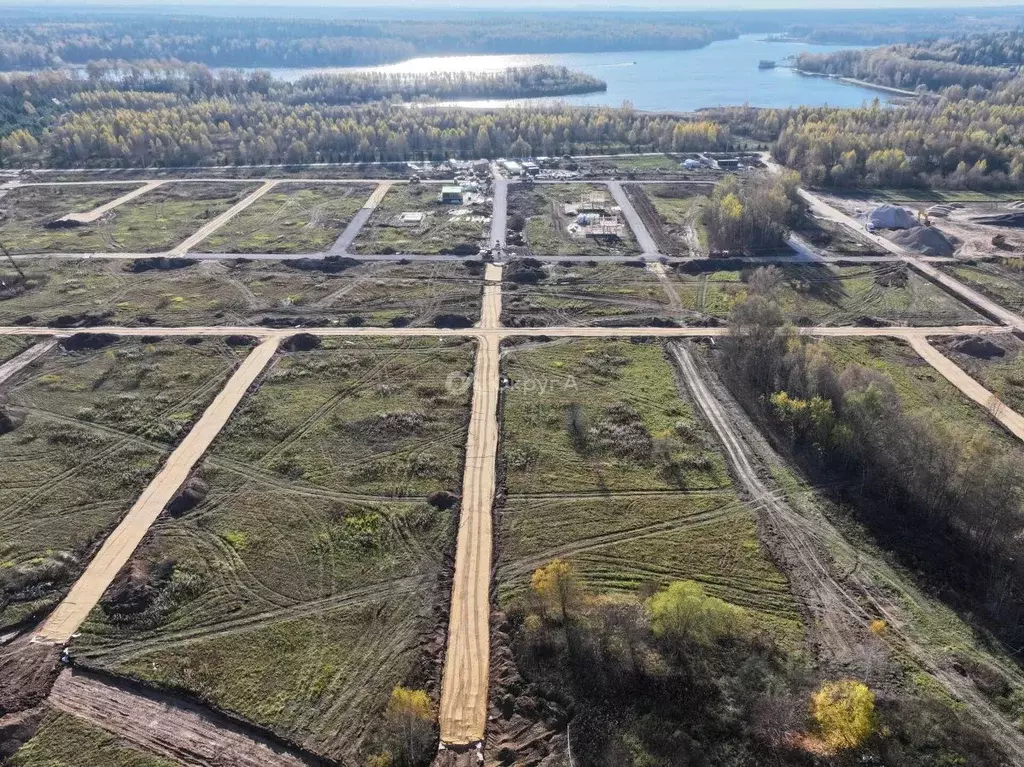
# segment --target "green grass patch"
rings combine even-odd
[[[305,185],[285,184],[274,189],[232,219],[197,246],[196,251],[207,253],[313,253],[328,250],[372,192],[370,185]]]
[[[46,717],[34,736],[16,752],[8,763],[12,767],[79,767],[83,765],[94,765],[106,767],[173,767],[176,763],[138,750],[103,730],[98,728],[75,716],[51,710]]]

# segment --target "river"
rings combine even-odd
[[[805,52],[827,52],[854,46],[828,46],[786,42],[769,42],[759,36],[743,36],[737,39],[715,42],[703,48],[683,51],[663,51],[512,55],[484,55],[418,58],[379,67],[350,69],[269,69],[275,78],[291,80],[317,72],[381,71],[411,73],[465,71],[493,71],[515,66],[542,64],[561,65],[593,75],[607,82],[608,90],[602,93],[565,97],[557,101],[575,105],[601,105],[618,106],[628,100],[637,109],[649,111],[688,111],[705,107],[748,104],[760,107],[787,107],[801,105],[855,107],[876,98],[887,101],[891,94],[831,79],[801,75],[786,67],[758,70],[759,60],[769,59],[781,62],[785,57]],[[497,107],[545,100],[473,101],[456,102],[459,106]]]

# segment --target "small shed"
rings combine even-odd
[[[463,191],[461,186],[451,185],[442,186],[441,195],[441,202],[445,204],[457,204],[461,205],[463,202]]]
[[[403,212],[400,218],[402,225],[419,225],[424,219],[424,212]]]

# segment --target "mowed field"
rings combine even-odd
[[[365,184],[342,185],[286,184],[280,185],[234,217],[195,248],[198,253],[315,253],[328,250],[372,192],[373,186]]]
[[[910,325],[989,324],[985,318],[901,264],[884,263],[871,265],[845,266],[823,265],[788,265],[771,267],[775,274],[773,293],[788,320],[798,325]],[[723,320],[727,318],[735,304],[747,295],[747,282],[754,270],[749,266],[715,270],[713,262],[680,264],[671,275],[683,308]]]
[[[482,264],[478,262],[397,263],[393,262],[365,263],[327,259],[281,261],[198,261],[45,260],[41,259],[19,264],[28,279],[10,292],[14,295],[0,302],[0,324],[75,327],[95,325],[151,326],[230,325],[431,325],[439,315],[460,314],[475,322],[479,315],[482,287]],[[16,281],[18,276],[10,266],[0,263],[0,280]]]
[[[443,573],[453,552],[471,392],[469,387],[448,385],[452,378],[463,382],[473,369],[474,343],[463,339],[325,339],[320,349],[288,343],[229,422],[188,485],[189,497],[166,511],[87,622],[74,648],[81,663],[187,693],[266,728],[309,750],[349,764],[362,764],[372,750],[388,697],[397,683],[434,691],[440,679],[440,657],[450,585]]]
[[[509,264],[505,267],[502,288],[502,324],[509,327],[524,327],[554,325],[576,326],[583,325],[643,325],[669,316],[670,303],[664,288],[655,275],[640,262],[626,264],[589,262],[544,263],[536,266]]]
[[[0,629],[53,606],[81,571],[92,552],[135,501],[173,446],[182,438],[248,352],[250,339],[234,339],[231,346],[223,339],[85,339],[75,335],[0,387],[7,424],[0,437]]]
[[[576,566],[589,590],[598,595],[651,593],[673,581],[691,579],[702,583],[709,593],[750,609],[760,623],[787,643],[799,643],[803,629],[786,580],[768,559],[759,542],[752,512],[739,498],[728,474],[721,450],[677,385],[662,345],[651,340],[588,340],[581,342],[526,342],[505,347],[504,370],[512,381],[504,390],[501,460],[507,494],[498,514],[498,586],[503,605],[525,593],[533,570],[555,559],[567,559]]]
[[[16,188],[0,199],[0,210],[7,211],[0,221],[0,239],[13,254],[36,253],[75,253],[104,252],[155,253],[169,250],[257,188],[256,183],[218,182],[187,182],[166,184],[111,210],[94,223],[68,228],[49,228],[45,225],[70,213],[85,213],[134,189],[137,185],[56,186]]]
[[[440,187],[435,184],[396,184],[391,187],[353,242],[353,252],[361,254],[444,254],[475,255],[488,238],[490,210],[473,211],[472,215],[456,216],[449,215],[461,206],[440,203]],[[425,215],[420,223],[402,224],[400,219],[403,213],[421,213]],[[488,221],[472,220],[479,217],[486,217]]]
[[[602,184],[540,184],[531,186],[515,185],[508,190],[508,213],[511,228],[516,220],[523,221],[523,234],[531,254],[545,256],[626,255],[639,255],[640,249],[629,227],[623,226],[621,239],[611,242],[572,236],[566,228],[576,220],[564,212],[564,205],[578,203],[584,194],[599,192],[608,196],[608,207],[614,206],[606,185]]]

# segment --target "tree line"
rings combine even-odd
[[[838,359],[823,342],[801,337],[783,325],[783,314],[775,299],[781,277],[774,267],[759,269],[749,278],[747,299],[737,305],[730,320],[730,335],[724,347],[723,378],[743,405],[813,474],[846,481],[841,499],[857,510],[879,539],[949,592],[1018,653],[1024,634],[1024,598],[1019,540],[1024,463],[1019,454],[982,429],[960,434],[929,413],[909,413],[891,379],[882,372]]]
[[[742,179],[731,174],[718,182],[704,207],[702,217],[711,247],[720,251],[762,252],[768,249],[782,247],[791,228],[803,215],[803,204],[797,192],[800,180],[798,174],[791,172],[776,174],[762,172]]]

